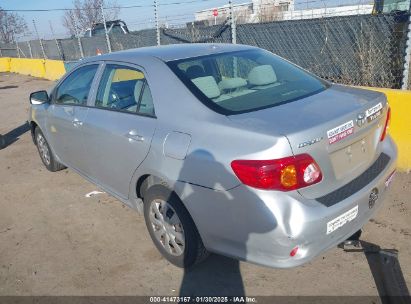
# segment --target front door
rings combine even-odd
[[[86,118],[88,110],[86,106],[92,83],[98,68],[98,63],[81,67],[72,72],[56,89],[53,93],[51,106],[48,109],[47,129],[48,139],[52,148],[61,161],[65,164],[80,171],[84,171],[86,165],[84,162],[84,148],[82,144],[82,140],[81,131],[83,123]]]

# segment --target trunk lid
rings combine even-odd
[[[313,157],[320,167],[323,175],[322,182],[298,190],[304,197],[312,199],[328,194],[346,184],[361,174],[373,163],[380,153],[380,136],[384,127],[387,109],[387,103],[385,95],[377,92],[337,85],[332,85],[330,88],[318,94],[286,104],[258,111],[228,117],[246,128],[269,134],[286,136],[289,142],[294,155],[306,153]]]

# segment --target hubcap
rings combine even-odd
[[[156,199],[151,202],[149,214],[149,219],[153,229],[155,238],[164,248],[168,253],[174,256],[179,256],[184,253],[185,244],[185,240],[183,227],[179,218],[173,207],[167,202],[161,199]]]
[[[50,154],[49,149],[47,145],[46,141],[42,135],[40,134],[38,134],[37,139],[37,144],[40,155],[43,161],[48,165],[50,164]]]

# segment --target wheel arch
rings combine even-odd
[[[161,185],[165,186],[169,188],[173,191],[166,181],[160,177],[157,176],[152,174],[142,174],[137,180],[135,189],[137,198],[143,199],[144,197],[145,192],[151,187],[155,185]]]

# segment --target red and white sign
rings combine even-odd
[[[337,142],[343,139],[352,134],[353,134],[354,130],[354,124],[353,120],[352,120],[343,124],[332,129],[327,131],[327,136],[329,140],[329,144],[332,144]]]
[[[213,15],[214,17],[218,16],[218,9],[213,9]]]

